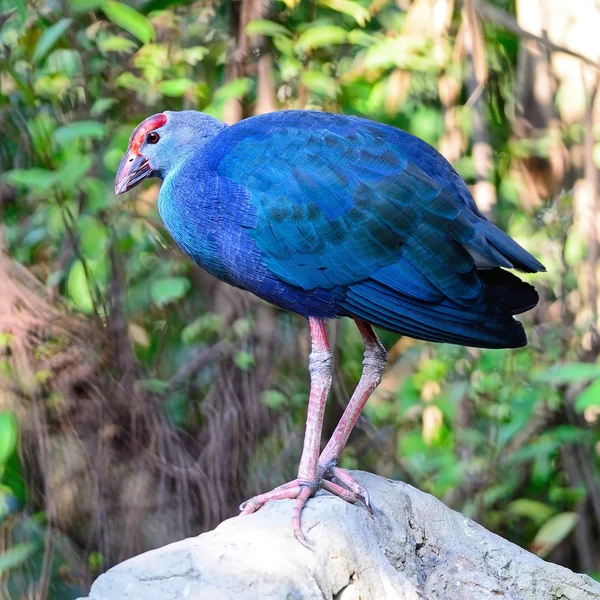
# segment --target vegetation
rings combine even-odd
[[[381,332],[391,359],[383,382],[351,440],[342,465],[401,479],[432,493],[490,529],[541,556],[593,575],[600,572],[600,385],[598,187],[599,152],[597,9],[582,0],[540,2],[423,0],[306,0],[215,2],[76,0],[51,2],[0,0],[0,283],[0,592],[11,598],[76,598],[99,572],[130,555],[205,530],[237,512],[239,501],[293,477],[300,449],[307,394],[307,328],[301,320],[211,279],[175,250],[156,214],[157,183],[150,183],[121,202],[112,194],[113,177],[134,125],[151,113],[192,107],[231,122],[252,114],[287,108],[307,108],[362,115],[403,128],[438,146],[471,186],[481,209],[543,261],[549,272],[534,278],[542,301],[525,319],[531,345],[518,351],[486,351],[423,343]],[[330,434],[360,373],[363,348],[351,322],[335,322],[329,327],[336,347],[336,377],[324,433]]]

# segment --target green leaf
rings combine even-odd
[[[303,71],[301,75],[301,82],[311,91],[317,94],[332,98],[336,97],[339,91],[339,87],[336,81],[331,76],[319,71],[312,71]]]
[[[77,51],[68,49],[58,49],[51,52],[47,58],[45,64],[45,72],[49,74],[57,74],[66,76],[70,78],[78,76],[82,71],[82,62],[80,54]]]
[[[78,260],[74,262],[69,272],[67,284],[67,291],[70,298],[75,305],[81,310],[90,314],[93,310],[93,303],[88,282],[82,262]]]
[[[244,371],[248,371],[255,363],[255,358],[253,354],[247,351],[239,351],[234,357],[234,363],[240,370]]]
[[[209,312],[196,319],[182,330],[181,334],[181,338],[184,344],[188,345],[200,340],[205,341],[210,340],[215,338],[221,330],[223,322],[222,316],[216,313]]]
[[[157,394],[162,394],[166,393],[169,389],[170,385],[168,381],[163,380],[159,379],[143,379],[136,381],[135,385],[139,388]]]
[[[12,0],[12,3],[15,7],[22,23],[23,22],[25,21],[27,16],[27,8],[26,4],[24,0]]]
[[[261,19],[250,21],[247,26],[246,29],[248,35],[260,35],[268,37],[283,36],[290,36],[291,32],[284,26],[275,22],[268,20]]]
[[[11,411],[0,411],[0,473],[4,465],[15,451],[18,434],[18,424],[15,414]]]
[[[197,64],[203,60],[210,52],[208,48],[204,46],[193,46],[188,48],[182,49],[179,54],[182,60],[187,63],[193,66]]]
[[[98,8],[103,4],[105,0],[69,0],[69,4],[74,12],[89,12],[94,10]]]
[[[159,279],[152,284],[150,295],[153,302],[157,307],[161,308],[170,303],[178,300],[184,297],[188,292],[191,286],[190,281],[184,277],[168,277]]]
[[[368,10],[357,2],[350,0],[320,0],[319,4],[330,8],[338,12],[346,14],[354,18],[357,24],[363,28],[370,19],[370,14]]]
[[[276,390],[266,390],[261,397],[264,404],[273,410],[277,410],[287,405],[288,403],[288,398],[282,393]]]
[[[600,379],[597,379],[582,391],[577,397],[574,404],[575,411],[579,413],[584,413],[585,409],[591,406],[600,406]]]
[[[253,83],[251,79],[247,78],[238,78],[222,86],[215,92],[214,97],[215,101],[223,102],[232,99],[240,99],[249,92],[252,88]]]
[[[59,145],[64,147],[72,143],[76,140],[85,138],[99,140],[103,139],[106,135],[107,131],[105,125],[99,122],[98,121],[81,121],[68,124],[61,127],[53,133],[53,140]]]
[[[116,98],[110,98],[106,97],[97,99],[92,106],[90,112],[91,116],[97,117],[103,114],[118,102]]]
[[[46,191],[53,187],[56,183],[56,173],[39,167],[34,167],[29,169],[16,169],[6,172],[0,179],[4,180],[10,185],[16,188],[39,192]]]
[[[77,189],[82,182],[83,178],[92,167],[93,159],[93,155],[82,155],[77,153],[73,153],[68,158],[61,166],[56,174],[58,187],[66,191]]]
[[[538,531],[530,547],[531,551],[541,557],[545,557],[566,538],[573,530],[577,522],[577,514],[574,512],[563,512],[546,521]]]
[[[296,51],[305,53],[311,50],[322,47],[332,45],[341,44],[345,42],[347,37],[347,31],[340,27],[331,25],[323,25],[312,27],[301,34],[295,46]]]
[[[126,53],[131,53],[136,50],[137,44],[129,38],[121,36],[106,36],[98,39],[97,42],[98,49],[104,54],[111,52]]]
[[[600,378],[600,365],[587,363],[564,363],[552,367],[538,376],[536,379],[543,382],[558,384],[578,383]]]
[[[39,63],[47,54],[54,45],[68,29],[72,23],[72,18],[64,18],[59,21],[45,30],[43,34],[40,37],[33,52],[32,59],[32,63]]]
[[[182,97],[187,91],[192,91],[196,88],[196,84],[191,80],[187,78],[180,78],[161,82],[158,87],[159,92],[165,96],[174,97]]]
[[[17,544],[5,551],[0,556],[0,574],[21,565],[30,558],[42,548],[41,542],[26,542],[24,543]]]
[[[107,228],[99,221],[91,216],[83,215],[78,218],[76,222],[76,226],[80,236],[81,251],[84,257],[90,259],[97,259],[104,255],[109,243],[109,233]]]
[[[547,521],[552,517],[554,510],[550,507],[538,501],[525,498],[521,498],[509,503],[507,507],[508,512],[513,515],[519,517],[524,517],[530,519],[539,526],[543,523]]]
[[[154,27],[146,17],[127,4],[114,1],[115,0],[109,0],[102,5],[102,10],[108,19],[117,25],[130,33],[143,43],[145,44],[154,39],[155,35]]]

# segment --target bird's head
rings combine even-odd
[[[115,181],[115,194],[119,195],[133,188],[146,178],[156,176],[164,179],[171,169],[176,167],[206,141],[226,126],[212,117],[197,111],[166,111],[147,118],[135,128],[130,138],[127,151],[119,166]]]

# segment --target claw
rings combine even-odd
[[[269,492],[255,496],[247,500],[240,505],[241,514],[250,514],[256,512],[270,500],[287,499],[295,499],[296,501],[293,511],[292,520],[294,535],[301,544],[308,549],[313,549],[308,543],[302,531],[301,524],[301,514],[309,498],[313,496],[319,489],[323,489],[351,504],[356,504],[359,500],[365,504],[371,515],[373,511],[368,491],[353,478],[349,473],[338,467],[331,467],[321,471],[339,483],[324,478],[320,475],[313,480],[307,481],[297,479],[282,485]]]
[[[292,522],[295,537],[303,546],[310,550],[313,550],[308,544],[301,528],[301,513],[307,501],[313,493],[311,487],[302,485],[300,493],[296,499],[296,504],[293,511]]]
[[[300,489],[295,479],[294,481],[281,485],[270,492],[253,497],[243,502],[239,507],[242,514],[251,514],[257,511],[270,500],[287,499],[297,498],[300,491]]]
[[[341,468],[333,465],[330,470],[333,477],[334,477],[360,498],[372,515],[373,513],[373,509],[369,493],[367,489],[356,481],[348,472]]]

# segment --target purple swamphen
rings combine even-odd
[[[388,355],[373,330],[373,325],[418,339],[486,348],[517,348],[527,343],[523,326],[512,317],[535,306],[539,298],[534,288],[504,269],[532,272],[544,271],[544,266],[479,212],[464,182],[446,160],[429,144],[396,128],[356,117],[308,111],[285,111],[256,116],[230,126],[197,111],[164,112],[145,119],[134,131],[116,177],[115,192],[121,194],[152,175],[163,180],[157,207],[165,225],[182,250],[209,273],[230,284],[249,291],[279,307],[307,317],[313,344],[309,362],[311,385],[303,450],[297,479],[242,503],[242,513],[253,513],[271,499],[296,498],[292,524],[297,538],[305,544],[299,516],[307,500],[322,488],[352,503],[361,500],[370,508],[369,494],[351,475],[338,466],[341,453],[369,396],[380,382]],[[324,409],[331,383],[332,356],[325,330],[325,320],[344,316],[354,318],[365,344],[363,374],[328,445],[319,453]]]

